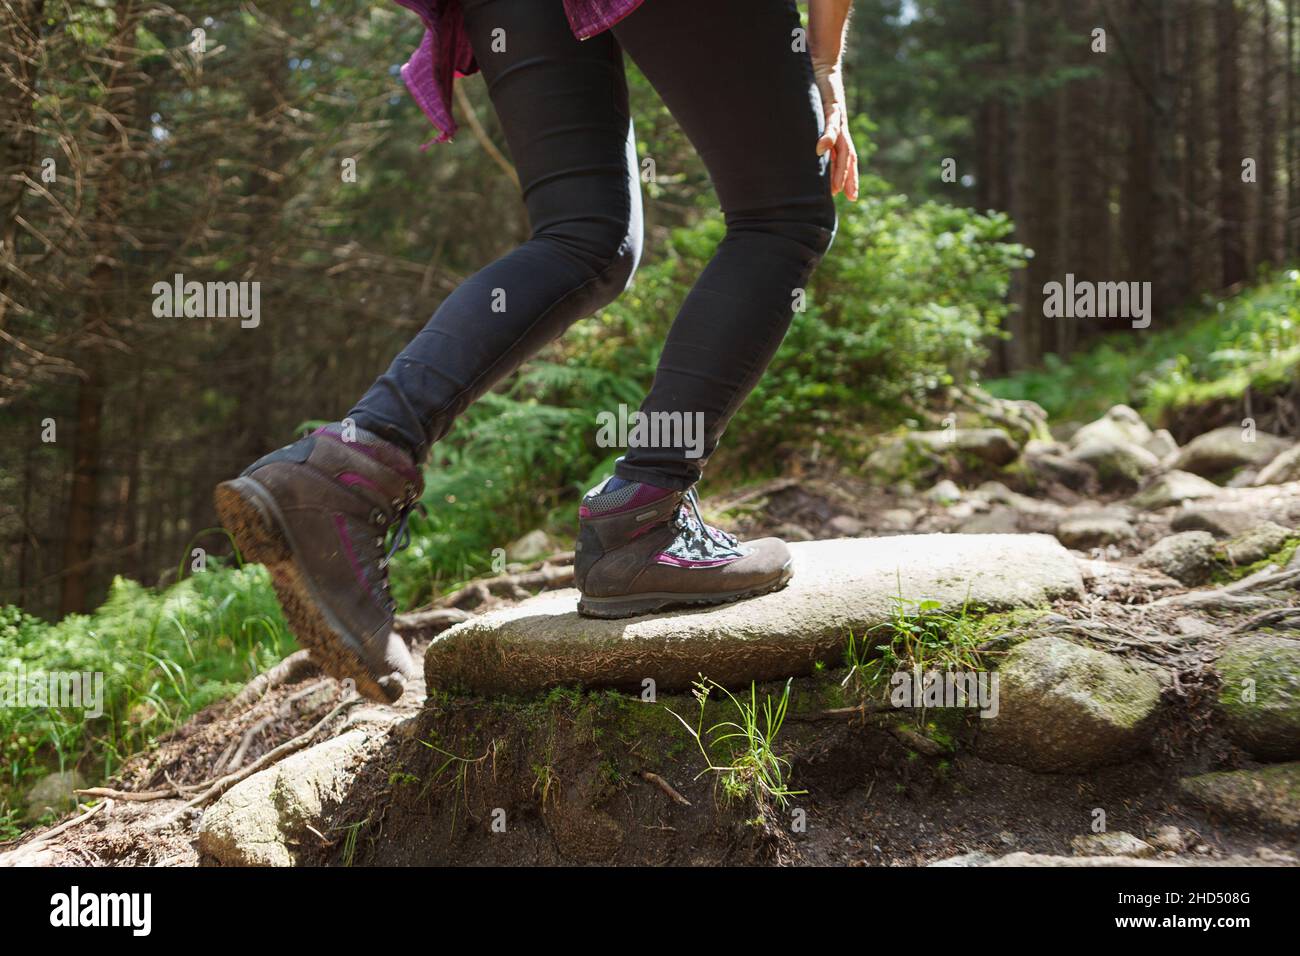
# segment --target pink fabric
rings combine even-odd
[[[422,17],[426,32],[420,46],[401,69],[401,75],[409,91],[429,120],[440,131],[435,142],[448,142],[459,129],[451,110],[451,96],[455,78],[474,74],[478,69],[465,29],[459,0],[394,0]],[[597,35],[634,11],[644,0],[562,0],[574,36],[581,40]],[[529,0],[529,2],[555,2],[555,0]]]

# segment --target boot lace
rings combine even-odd
[[[678,532],[677,538],[668,550],[678,556],[696,559],[716,559],[742,556],[746,553],[735,536],[721,529],[711,526],[703,519],[696,490],[692,488],[686,492],[674,517],[674,524]]]

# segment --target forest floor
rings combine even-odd
[[[1189,527],[1215,527],[1228,542],[1257,525],[1300,528],[1300,481],[1222,488],[1160,507],[1138,506],[1133,490],[1074,490],[1055,482],[1014,492],[1004,483],[935,484],[927,493],[822,468],[706,503],[706,510],[746,536],[775,532],[793,540],[927,533],[1046,533],[1068,542],[1084,583],[1081,592],[1038,609],[998,617],[979,648],[995,657],[1030,640],[1055,636],[1160,677],[1160,701],[1139,748],[1094,765],[1044,771],[985,751],[980,720],[972,712],[934,713],[913,728],[897,723],[875,696],[846,694],[848,670],[834,661],[788,683],[759,684],[756,701],[777,700],[789,686],[789,710],[771,749],[786,762],[784,798],[756,784],[754,775],[710,769],[688,727],[737,717],[716,695],[703,705],[689,693],[663,694],[652,705],[619,690],[553,690],[531,697],[491,699],[439,691],[427,697],[421,681],[392,707],[348,700],[342,687],[298,653],[233,701],[212,706],[128,765],[105,789],[83,793],[79,812],[0,849],[0,865],[401,864],[749,864],[925,865],[957,857],[956,865],[1093,863],[1295,865],[1300,854],[1300,795],[1290,789],[1280,807],[1194,797],[1185,782],[1208,772],[1255,774],[1294,766],[1251,753],[1220,719],[1223,679],[1214,666],[1226,647],[1249,636],[1290,641],[1300,618],[1300,562],[1291,530],[1270,559],[1187,585],[1151,564],[1149,547]],[[417,655],[448,626],[571,582],[570,554],[475,583],[399,623]],[[1100,811],[1107,834],[1133,834],[1141,848],[1089,847]],[[268,818],[266,838],[231,837],[247,818]]]

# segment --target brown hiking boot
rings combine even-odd
[[[792,576],[792,560],[785,543],[774,537],[741,544],[733,535],[707,525],[701,518],[696,490],[672,491],[634,482],[606,491],[609,481],[584,497],[579,514],[580,533],[576,547],[575,582],[581,591],[578,612],[589,617],[624,618],[677,607],[722,604],[771,592],[785,586]]]
[[[407,453],[361,428],[347,441],[340,426],[334,423],[259,459],[235,479],[219,484],[214,499],[223,525],[231,531],[244,559],[267,565],[290,628],[326,673],[340,679],[353,679],[359,692],[372,699],[391,702],[399,698],[415,669],[405,643],[393,630],[395,605],[390,596],[387,569],[389,558],[408,541],[406,522],[423,489],[422,475]],[[394,525],[398,528],[391,551],[384,553],[385,536]]]

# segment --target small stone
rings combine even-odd
[[[1110,544],[1126,544],[1134,538],[1135,532],[1132,526],[1121,518],[1103,514],[1073,517],[1061,522],[1056,528],[1056,536],[1065,546],[1075,550],[1086,550]]]
[[[1256,849],[1255,854],[1257,858],[1271,865],[1286,866],[1295,866],[1298,862],[1295,856],[1287,853],[1278,851],[1268,846],[1261,846]]]
[[[1220,629],[1201,619],[1188,615],[1182,615],[1174,619],[1174,625],[1179,634],[1191,637],[1207,637],[1218,633]]]
[[[1021,530],[1019,513],[1010,507],[999,505],[984,514],[977,514],[962,522],[959,529],[962,533],[975,534],[1012,534]]]
[[[954,856],[928,864],[929,867],[938,867],[942,868],[955,867],[975,867],[982,866],[992,861],[994,857],[990,854],[982,851],[975,851]]]
[[[855,517],[848,515],[838,515],[826,523],[825,530],[828,537],[835,538],[846,538],[857,537],[867,530],[866,523]]]
[[[1157,850],[1147,843],[1124,831],[1113,831],[1076,836],[1072,839],[1071,844],[1076,854],[1082,856],[1122,856],[1136,858],[1144,858],[1154,856]]]
[[[1146,510],[1156,510],[1180,504],[1185,501],[1214,497],[1222,490],[1212,482],[1195,474],[1174,470],[1156,478],[1129,500],[1132,506]]]
[[[908,532],[915,526],[916,514],[910,510],[898,508],[896,509],[887,509],[878,515],[877,526],[883,532]]]
[[[508,561],[529,562],[535,561],[554,553],[558,550],[548,534],[543,529],[535,529],[528,532],[506,547],[506,556]]]
[[[1174,853],[1181,853],[1185,848],[1185,841],[1179,828],[1172,825],[1165,825],[1156,829],[1148,839],[1148,843],[1159,850]]]
[[[810,541],[815,539],[814,535],[803,526],[793,523],[783,523],[771,529],[771,535],[788,542],[793,541]]]
[[[961,489],[951,479],[945,479],[936,483],[925,495],[927,499],[933,502],[945,505],[959,501],[962,497]]]
[[[1217,567],[1214,538],[1206,531],[1188,531],[1167,536],[1146,550],[1138,559],[1139,566],[1157,569],[1189,587],[1202,584],[1209,580]]]

